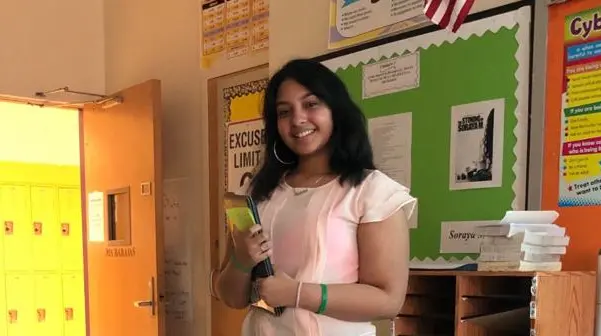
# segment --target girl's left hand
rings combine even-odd
[[[298,286],[298,281],[293,279],[283,272],[278,272],[276,269],[275,275],[257,280],[260,297],[271,307],[294,307],[296,303],[296,293]]]

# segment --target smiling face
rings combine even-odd
[[[295,81],[289,79],[282,82],[279,88],[277,96],[277,106],[276,108],[278,120],[277,124],[279,134],[285,144],[300,158],[325,153],[333,128],[333,124],[331,111],[327,105],[301,85]]]

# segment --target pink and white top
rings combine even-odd
[[[294,189],[284,181],[273,193],[270,199],[259,204],[258,208],[264,230],[272,239],[274,246],[271,260],[277,269],[298,280],[309,283],[343,284],[356,283],[359,277],[359,259],[357,237],[357,227],[362,223],[383,221],[402,208],[408,220],[412,214],[417,200],[409,194],[409,189],[396,182],[380,171],[374,169],[359,186],[353,187],[345,183],[342,187],[337,179],[318,187],[312,188],[301,194],[295,194]],[[245,319],[242,330],[242,336],[371,336],[376,334],[375,326],[367,321],[362,323],[342,321],[301,309],[287,308],[282,316],[276,317],[259,309],[251,309]]]

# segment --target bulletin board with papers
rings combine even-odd
[[[416,215],[410,219],[412,267],[449,267],[473,262],[479,247],[479,237],[474,234],[474,227],[484,222],[500,220],[508,209],[521,210],[525,208],[527,171],[531,7],[524,1],[472,15],[456,34],[430,27],[316,58],[341,78],[367,117],[376,166],[395,180],[410,188],[412,194],[419,199]]]

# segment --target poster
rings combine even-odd
[[[450,190],[458,190],[498,187],[502,185],[504,114],[504,99],[499,99],[462,105],[453,106],[451,110],[450,172]]]
[[[235,58],[268,48],[269,44],[269,0],[203,0],[201,7],[202,66],[206,68],[210,66],[213,60],[223,57],[230,58]]]
[[[228,191],[232,192],[236,192],[244,185],[246,181],[252,179],[254,169],[261,163],[265,143],[264,124],[262,119],[257,119],[253,120],[228,124],[226,139],[227,143],[228,169],[227,181]]]
[[[214,55],[222,52],[225,48],[225,0],[215,0],[211,1],[203,1],[201,13],[202,11],[202,35],[203,39],[202,44],[203,56]]]
[[[360,43],[423,25],[429,22],[423,13],[424,0],[330,0],[330,20],[329,49],[336,49]]]
[[[253,52],[264,49],[267,49],[269,46],[269,0],[252,0],[252,25],[251,44],[251,48]]]
[[[87,210],[88,220],[88,238],[89,242],[105,242],[105,231],[104,210],[105,212],[104,203],[104,192],[95,191],[88,194],[88,206]]]
[[[559,206],[580,206],[601,205],[601,7],[566,17],[564,33],[564,67],[561,121],[561,141],[559,167]]]
[[[412,114],[409,112],[368,119],[368,129],[370,141],[372,145],[375,165],[384,173],[397,182],[411,189],[411,153],[412,131]]]
[[[223,165],[224,173],[224,182],[223,189],[227,192],[240,192],[240,186],[253,177],[254,169],[260,162],[265,141],[263,123],[261,118],[263,98],[268,81],[268,70],[266,66],[248,73],[236,74],[219,89],[221,97],[219,104],[220,109],[223,109],[224,159]],[[223,229],[219,231],[219,237],[220,247],[227,246],[228,225],[224,217],[223,224]],[[226,249],[219,248],[219,261],[225,258]]]

